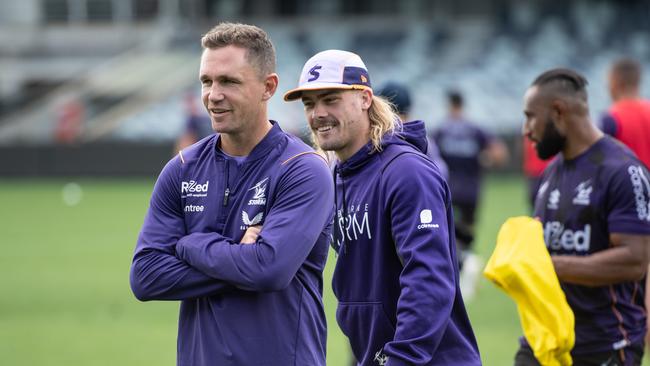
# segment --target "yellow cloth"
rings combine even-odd
[[[574,330],[574,315],[561,288],[550,257],[544,243],[542,226],[540,222],[529,217],[522,216],[508,219],[502,226],[498,234],[496,246],[483,274],[509,295],[516,303],[525,338],[533,350],[536,358],[543,366],[557,366],[572,365],[572,360],[569,352],[573,348],[575,335]]]

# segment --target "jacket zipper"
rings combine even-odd
[[[224,163],[225,169],[224,175],[225,177],[225,185],[226,187],[224,192],[223,205],[224,207],[228,205],[229,197],[230,193],[229,182],[229,162],[227,158]]]
[[[223,201],[223,206],[227,206],[229,198],[230,190],[228,187],[225,189]]]

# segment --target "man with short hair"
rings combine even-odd
[[[574,71],[566,69],[552,69],[538,76],[527,91],[524,100],[525,122],[522,133],[533,141],[539,158],[545,159],[558,154],[545,171],[535,204],[534,215],[540,219],[544,228],[544,238],[560,283],[575,317],[575,345],[571,353],[575,365],[640,365],[643,352],[643,340],[646,330],[646,315],[643,305],[643,289],[638,282],[646,273],[648,248],[650,244],[650,196],[647,169],[629,150],[616,141],[602,134],[590,121],[585,78]],[[515,366],[539,365],[524,338],[516,357]]]
[[[650,168],[650,101],[641,98],[639,91],[641,82],[642,70],[639,62],[629,58],[622,58],[613,63],[608,74],[608,82],[610,95],[614,103],[601,121],[603,131],[619,140],[632,149],[646,166]]]
[[[457,91],[449,91],[447,95],[449,114],[433,132],[432,139],[438,147],[442,158],[447,165],[449,173],[448,180],[452,195],[452,202],[454,209],[455,229],[456,241],[459,248],[459,263],[461,270],[461,288],[464,298],[469,300],[473,297],[480,272],[483,267],[482,261],[478,255],[474,253],[475,221],[480,197],[484,167],[489,166],[501,166],[508,160],[508,150],[502,141],[466,117],[464,112],[465,100],[462,94]]]
[[[400,120],[385,100],[373,94],[368,71],[360,57],[354,53],[337,50],[319,52],[307,61],[300,76],[299,86],[285,94],[285,101],[302,99],[307,120],[318,149],[335,152],[338,162],[334,169],[336,209],[332,244],[338,255],[333,281],[333,290],[338,299],[337,321],[349,340],[354,354],[360,365],[481,365],[478,348],[459,289],[455,246],[450,192],[438,169],[432,162],[405,139],[416,137],[415,146],[426,146],[424,123],[410,124],[409,133],[401,132]]]
[[[409,123],[414,121],[410,119],[411,99],[410,92],[406,86],[396,82],[391,81],[382,86],[377,93],[377,95],[382,97],[392,103],[399,117],[403,123],[403,127],[407,128],[413,124]],[[426,155],[436,164],[445,180],[448,180],[448,168],[444,160],[441,158],[439,150],[435,143],[431,140],[427,138],[427,146]]]
[[[613,63],[608,74],[608,83],[610,95],[614,103],[602,119],[601,126],[604,132],[618,139],[631,149],[647,167],[650,167],[650,101],[642,98],[639,93],[642,76],[641,64],[636,60],[629,58],[621,58]],[[650,304],[650,279],[646,279],[646,309]],[[650,345],[650,333],[646,337],[646,343]]]
[[[278,80],[275,70],[275,51],[266,33],[257,26],[223,23],[210,30],[202,39],[203,50],[199,76],[202,87],[202,99],[216,133],[183,150],[167,164],[158,178],[137,244],[131,269],[131,287],[139,300],[181,300],[178,337],[177,365],[325,365],[326,323],[322,301],[322,272],[325,264],[332,217],[333,184],[326,161],[298,139],[283,132],[278,123],[267,118],[267,103],[276,91]]]

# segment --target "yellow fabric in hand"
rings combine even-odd
[[[508,219],[502,226],[498,234],[496,246],[483,274],[509,295],[516,303],[525,338],[533,350],[536,358],[542,366],[563,366],[572,364],[570,352],[573,347],[575,338],[574,327],[574,315],[561,288],[550,257],[544,242],[542,226],[539,221],[529,217],[523,216]]]

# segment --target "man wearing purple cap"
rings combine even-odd
[[[451,203],[449,190],[437,167],[422,153],[426,147],[426,133],[423,122],[412,122],[402,128],[398,117],[385,100],[373,94],[367,69],[358,55],[341,50],[329,50],[317,54],[307,61],[302,71],[298,87],[285,93],[285,100],[302,100],[316,146],[320,149],[334,152],[338,160],[334,170],[336,207],[332,243],[338,255],[333,281],[334,292],[338,299],[337,322],[349,339],[354,355],[361,365],[481,365],[480,356],[459,288],[456,254]]]
[[[266,33],[258,27],[240,24],[222,23],[208,32],[202,39],[203,50],[199,74],[203,102],[216,133],[183,150],[165,166],[155,185],[148,212],[138,239],[131,269],[131,287],[139,300],[180,300],[177,364],[191,366],[288,365],[325,366],[326,323],[322,301],[322,272],[326,262],[332,215],[333,185],[328,167],[324,159],[301,141],[281,130],[278,123],[267,118],[267,103],[276,91],[279,79],[275,72],[275,51]]]

